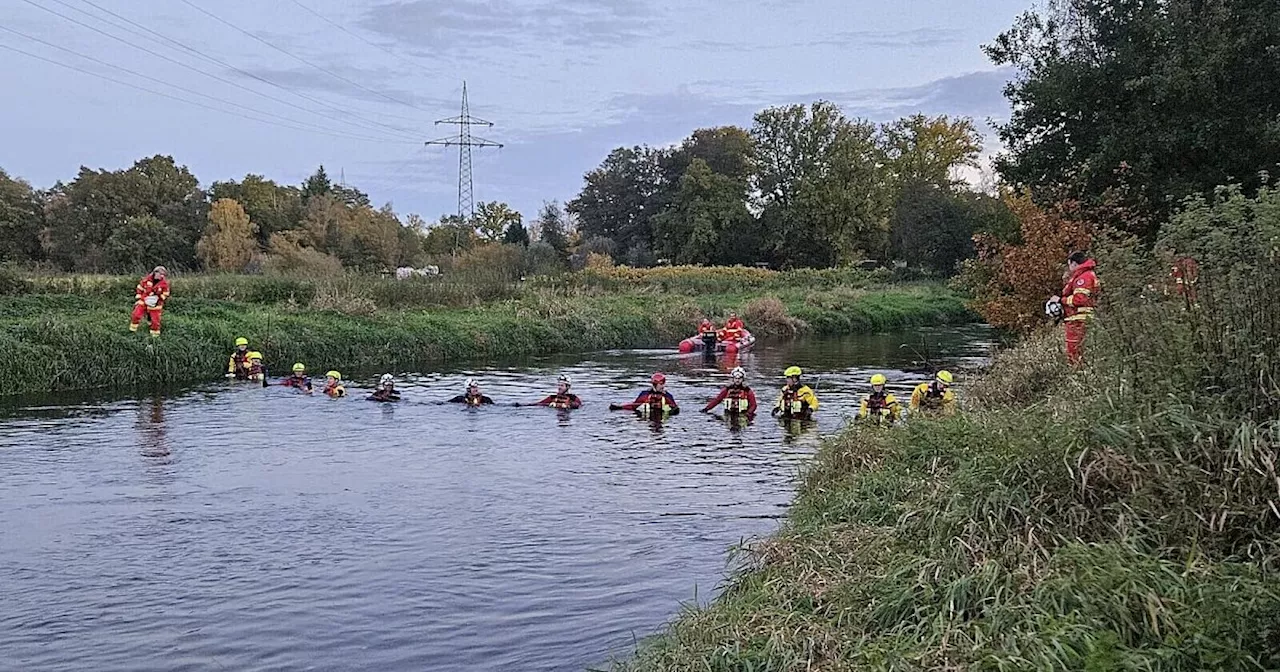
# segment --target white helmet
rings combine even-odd
[[[478,382],[473,378],[468,378],[465,382],[465,387],[470,388],[476,386],[478,386]]]
[[[380,386],[385,387],[393,384],[394,382],[393,376],[389,373],[384,373],[380,378],[379,382]]]
[[[1046,302],[1044,309],[1045,314],[1050,317],[1055,319],[1063,315],[1063,308],[1060,302],[1050,300]]]
[[[741,366],[737,366],[732,369],[731,374],[731,378],[738,379],[745,379],[745,370]]]
[[[560,374],[558,378],[558,383],[563,383],[566,385],[571,385],[571,380],[567,374]]]

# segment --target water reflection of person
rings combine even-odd
[[[138,428],[141,447],[141,452],[144,457],[166,457],[170,455],[167,439],[164,412],[164,398],[158,395],[151,398],[149,405],[145,403],[139,404]]]
[[[740,433],[752,424],[754,416],[739,413],[735,414],[730,413],[717,416],[727,427],[731,433],[736,434]]]
[[[813,420],[805,420],[797,419],[779,418],[779,422],[782,426],[784,430],[783,440],[784,444],[792,444],[812,430],[818,424]]]

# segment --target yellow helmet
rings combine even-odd
[[[952,384],[953,380],[952,374],[949,371],[944,370],[937,372],[936,376],[937,380],[945,384]]]
[[[870,380],[871,385],[885,385],[887,381],[886,377],[881,374],[874,374]]]
[[[802,375],[802,369],[797,366],[791,366],[786,369],[784,373],[784,377],[798,377]]]
[[[295,363],[292,368],[292,372],[304,372],[307,368],[301,363]]]
[[[257,351],[250,351],[247,356],[251,360],[262,360],[263,358],[261,353]]]
[[[241,337],[236,339],[235,340],[235,346],[248,346],[248,339]]]
[[[337,371],[331,370],[326,373],[326,377],[333,378],[336,380],[341,380],[341,374]]]

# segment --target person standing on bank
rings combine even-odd
[[[1068,270],[1070,275],[1060,294],[1049,299],[1050,303],[1059,303],[1063,308],[1065,331],[1065,347],[1068,360],[1073,367],[1078,367],[1083,361],[1083,346],[1088,324],[1093,318],[1101,285],[1096,273],[1096,263],[1083,252],[1077,250],[1068,257]]]

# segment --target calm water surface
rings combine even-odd
[[[284,389],[226,384],[136,399],[10,400],[0,412],[0,670],[581,670],[624,655],[676,613],[681,602],[708,600],[725,573],[725,548],[774,529],[792,495],[796,468],[816,447],[821,434],[838,430],[870,373],[881,371],[905,386],[919,335],[882,335],[855,339],[799,341],[767,346],[738,359],[766,406],[774,398],[783,366],[798,363],[816,378],[823,407],[815,427],[793,432],[766,415],[743,429],[695,411],[722,384],[733,362],[710,363],[664,351],[631,351],[399,376],[405,401],[392,405],[362,400],[376,375],[356,379],[346,400],[301,396]],[[610,401],[630,401],[653,370],[663,370],[684,413],[658,425],[606,408]],[[956,368],[979,365],[990,348],[987,331],[970,328],[930,337],[931,355]],[[552,390],[561,371],[569,374],[586,407],[570,413],[500,404],[536,400]],[[433,403],[458,393],[467,375],[476,375],[499,406],[469,410]]]

